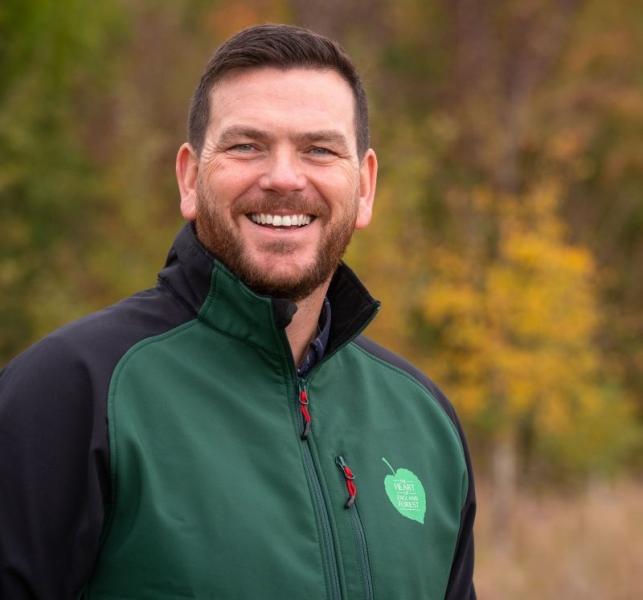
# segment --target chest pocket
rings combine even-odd
[[[346,585],[349,598],[442,599],[445,593],[460,526],[461,488],[462,481],[444,473],[439,467],[433,468],[427,456],[422,460],[404,455],[393,448],[388,449],[386,457],[372,445],[343,451],[335,456],[334,464],[335,474],[331,494],[342,558],[345,564]]]

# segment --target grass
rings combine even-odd
[[[489,511],[491,496],[489,486],[483,483],[478,486],[478,512],[476,528],[476,586],[479,600],[630,600],[643,599],[643,483],[621,482],[613,485],[601,484],[575,494],[550,492],[544,495],[519,491],[513,513],[508,521],[508,542],[504,547],[496,544]]]

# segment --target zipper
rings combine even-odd
[[[370,600],[374,598],[369,558],[364,530],[355,500],[357,495],[357,487],[355,483],[355,476],[343,457],[339,455],[336,459],[336,463],[344,478],[346,485],[348,496],[344,506],[350,513],[351,523],[358,552],[361,573],[364,585],[365,599]]]
[[[344,476],[348,493],[348,498],[344,506],[348,509],[352,507],[355,501],[357,490],[356,486],[354,482],[355,477],[350,468],[345,462],[343,456],[338,456],[336,459],[336,463]]]
[[[304,470],[310,486],[314,509],[319,518],[322,549],[322,558],[326,566],[328,595],[329,600],[341,600],[342,596],[335,547],[332,533],[329,509],[323,494],[319,475],[315,466],[311,450],[309,437],[312,421],[308,408],[309,402],[308,392],[305,380],[298,379],[297,402],[296,407],[298,418],[302,424],[300,432],[302,443]]]
[[[297,374],[290,346],[285,334],[282,332],[281,339],[285,354],[289,357],[288,366],[291,376],[291,381],[296,382],[297,400],[295,407],[297,420],[301,420],[300,437],[302,441],[304,470],[309,484],[314,509],[319,519],[322,545],[322,559],[326,567],[328,596],[328,600],[342,600],[341,586],[339,578],[338,561],[332,534],[330,512],[322,491],[319,473],[316,467],[311,450],[309,437],[312,429],[312,418],[309,411],[309,397],[305,379],[300,378]],[[367,598],[372,599],[372,586],[364,536],[359,517],[356,525],[360,527],[363,551],[362,555],[366,561],[365,565]],[[320,362],[315,365],[307,375],[308,378],[349,340],[347,339],[336,347],[333,351],[325,355]],[[376,315],[376,309],[368,318],[353,334],[353,338],[363,331]]]
[[[299,393],[298,391],[299,408],[303,422],[301,434],[301,439],[305,441],[310,433],[312,419],[311,418],[308,408],[309,403],[307,389],[306,391],[305,383],[300,380],[299,383]]]

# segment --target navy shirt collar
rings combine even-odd
[[[330,332],[331,314],[331,307],[328,298],[324,298],[324,300],[317,329],[317,336],[309,345],[303,360],[297,370],[298,377],[305,377],[310,371],[324,356],[328,342]]]

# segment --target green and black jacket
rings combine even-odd
[[[293,314],[291,303],[255,295],[201,247],[188,225],[178,235],[156,287],[56,331],[12,361],[0,375],[0,598],[7,599],[222,599],[472,599],[474,488],[466,445],[452,407],[438,389],[412,366],[359,335],[379,308],[348,267],[340,266],[327,293],[332,307],[331,331],[325,356],[303,380],[297,377],[284,328]]]

